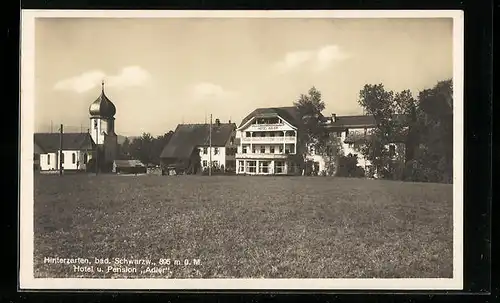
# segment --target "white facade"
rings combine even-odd
[[[287,174],[291,172],[291,164],[289,160],[290,156],[296,153],[297,139],[297,128],[292,125],[279,116],[267,118],[260,118],[258,122],[255,116],[239,128],[238,127],[236,137],[239,138],[240,143],[237,148],[236,161],[237,174],[262,175],[283,174]]]
[[[98,145],[101,150],[104,150],[104,158],[106,162],[111,162],[116,160],[117,154],[118,145],[117,141],[117,137],[114,130],[114,118],[110,118],[98,117],[94,116],[90,118],[90,134],[94,142]]]
[[[359,151],[354,148],[354,144],[345,142],[348,136],[365,136],[370,133],[370,128],[347,128],[340,131],[331,130],[332,136],[336,136],[339,138],[340,148],[340,152],[342,156],[346,156],[350,154],[357,155],[358,162],[358,166],[359,166],[366,170],[371,166],[371,162],[365,158],[363,154]],[[319,173],[327,169],[326,164],[329,156],[325,155],[318,154],[312,145],[309,150],[309,153],[306,157],[307,160],[313,161],[316,165]]]
[[[63,150],[63,162],[62,164],[63,170],[85,170],[88,162],[92,157],[92,151],[67,150]],[[59,152],[55,152],[51,153],[44,153],[40,154],[40,158],[39,163],[40,167],[40,171],[44,171],[59,170]]]
[[[199,147],[199,153],[201,160],[201,164],[202,168],[206,168],[210,166],[210,157],[213,165],[220,168],[223,164],[224,168],[231,166],[229,162],[234,162],[236,156],[230,152],[229,147],[223,146],[213,146],[211,147]],[[211,153],[211,158],[210,156]]]

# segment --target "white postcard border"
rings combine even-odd
[[[206,11],[199,10],[175,11],[85,10],[21,10],[21,87],[20,94],[21,124],[20,157],[21,161],[20,174],[20,233],[19,288],[23,290],[34,289],[133,289],[220,290],[224,289],[305,290],[432,290],[458,290],[463,288],[463,121],[464,110],[463,106],[464,56],[464,18],[463,11],[455,10],[375,10],[351,11],[347,10],[331,11]],[[453,278],[449,279],[97,279],[75,278],[59,279],[35,278],[33,270],[34,234],[33,209],[34,191],[32,161],[33,150],[35,79],[34,75],[35,18],[58,18],[72,18],[295,18],[453,18],[453,83],[454,105],[454,177],[453,188],[454,194],[453,217]]]

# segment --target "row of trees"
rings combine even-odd
[[[415,99],[409,89],[396,93],[386,90],[382,84],[364,86],[360,93],[359,103],[367,113],[375,117],[377,127],[364,143],[359,148],[363,155],[372,162],[384,178],[428,182],[452,183],[453,174],[453,88],[452,79],[438,82],[434,87],[421,91]],[[387,146],[392,142],[404,143],[404,158],[395,162]]]
[[[452,182],[453,170],[453,87],[452,80],[439,81],[434,87],[420,91],[416,99],[410,90],[395,92],[385,89],[384,84],[365,85],[360,92],[358,102],[367,115],[372,115],[376,122],[376,126],[368,136],[364,136],[356,142],[355,149],[374,165],[378,174],[381,178],[427,182],[437,182],[448,183]],[[341,143],[338,137],[329,133],[321,121],[322,111],[326,108],[319,91],[314,86],[306,94],[302,94],[294,104],[301,116],[303,125],[298,134],[297,163],[303,163],[301,169],[306,169],[306,157],[312,144],[315,148],[316,152],[325,155],[326,163],[330,175],[334,170],[337,174],[348,175],[359,175],[359,170],[352,164],[358,161],[342,154]],[[393,152],[389,146],[393,143],[398,143],[401,147],[399,157],[394,157]]]
[[[163,149],[170,139],[173,134],[173,131],[169,131],[168,133],[155,137],[154,137],[149,133],[144,133],[140,136],[132,139],[126,138],[124,142],[120,145],[119,158],[122,159],[136,159],[141,161],[142,163],[147,164],[160,165],[160,156]]]

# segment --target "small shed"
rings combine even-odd
[[[147,173],[147,167],[141,161],[137,160],[115,160],[113,163],[113,172],[119,174],[143,174]]]

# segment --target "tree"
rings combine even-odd
[[[439,182],[452,182],[453,174],[453,88],[452,79],[438,82],[433,88],[424,90],[419,93],[418,100],[418,107],[416,129],[419,133],[415,150],[415,156],[412,162],[407,165],[407,171],[412,180],[420,181]]]
[[[322,100],[321,92],[314,87],[309,89],[308,94],[301,94],[298,100],[294,104],[298,112],[301,119],[301,124],[298,131],[297,137],[296,160],[300,165],[300,168],[303,169],[306,161],[306,157],[309,151],[309,147],[312,145],[319,149],[324,148],[328,139],[328,134],[321,121],[322,116],[321,113],[325,108],[325,104]]]
[[[163,135],[158,136],[155,138],[149,133],[143,133],[141,137],[135,138],[128,146],[130,158],[137,159],[145,164],[149,164],[160,165],[160,157],[164,147],[169,141],[173,134],[173,131],[169,131],[169,132]]]
[[[400,179],[403,169],[405,161],[400,159],[395,161],[390,148],[390,144],[395,143],[404,143],[413,145],[414,138],[408,136],[416,134],[415,127],[416,103],[410,90],[404,90],[395,94],[394,92],[385,90],[383,84],[377,84],[373,85],[367,85],[360,91],[359,104],[365,109],[368,114],[373,115],[377,126],[357,147],[362,154],[375,165],[376,169],[383,178]],[[413,157],[412,149],[411,147],[409,156]]]
[[[143,133],[141,137],[136,138],[132,141],[130,145],[131,153],[132,157],[139,160],[143,163],[147,165],[147,164],[152,163],[152,148],[153,138],[150,133]]]
[[[357,165],[358,163],[357,155],[348,154],[347,156],[343,156],[339,157],[338,166],[338,168],[336,174],[337,176],[346,177],[362,177],[364,176],[364,172],[363,168],[362,168]]]
[[[356,147],[365,157],[373,163],[382,177],[388,178],[432,182],[451,182],[453,169],[453,93],[451,80],[439,81],[433,88],[422,90],[415,100],[408,89],[395,94],[391,91],[386,91],[382,84],[366,85],[360,92],[359,104],[370,114],[374,116],[377,126],[365,140]],[[395,142],[404,143],[404,157],[391,155],[388,145]]]
[[[130,150],[130,141],[128,137],[126,137],[124,141],[119,147],[119,159],[126,160],[131,159]]]
[[[325,162],[326,171],[325,172],[326,175],[332,176],[336,175],[336,172],[338,168],[339,159],[343,156],[343,151],[341,143],[341,138],[334,133],[330,133],[327,137],[323,144],[319,145],[316,149],[316,154],[322,155]]]

